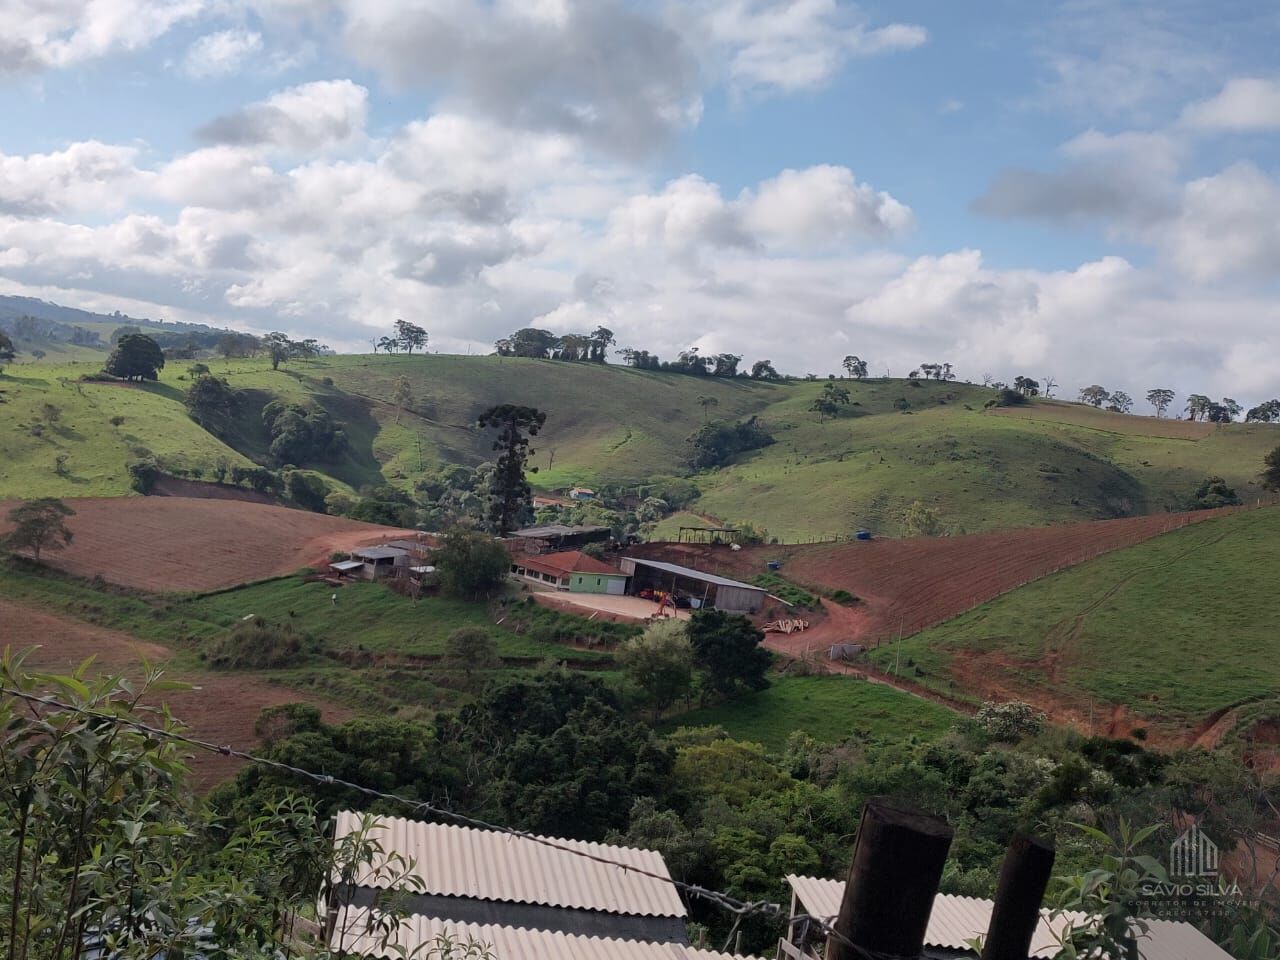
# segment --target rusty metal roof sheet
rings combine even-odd
[[[686,917],[687,913],[661,855],[655,851],[546,837],[562,849],[505,833],[391,817],[376,817],[368,839],[376,839],[387,854],[396,853],[413,861],[413,872],[422,882],[421,893],[574,908],[642,916]],[[361,815],[344,811],[337,815],[336,839],[357,831]],[[385,887],[391,884],[372,875],[374,866],[364,869],[359,885]],[[635,872],[639,869],[666,878],[661,880]]]
[[[939,894],[935,898],[926,933],[925,946],[966,951],[970,940],[986,934],[994,902],[985,899]],[[1144,960],[1231,960],[1230,956],[1190,924],[1172,921],[1148,920],[1148,932],[1138,940],[1139,952]],[[805,912],[828,921],[833,921],[839,911],[845,885],[843,881],[788,875],[787,880]],[[1070,924],[1085,920],[1085,914],[1069,913],[1050,922],[1047,909],[1042,915],[1031,945],[1031,957],[1048,960],[1058,953],[1060,945],[1055,933]]]
[[[351,907],[339,918],[330,941],[331,948],[349,954],[400,960],[405,956],[420,955],[422,947],[431,945],[442,934],[464,944],[470,941],[485,945],[501,960],[755,960],[679,944],[609,939],[494,925],[470,925],[416,915],[403,918],[394,935],[388,938],[380,934],[362,934],[368,909]]]

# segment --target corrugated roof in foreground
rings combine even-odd
[[[637,557],[624,557],[623,560],[629,560],[635,563],[704,582],[709,582],[717,585],[744,589],[763,594],[766,592],[763,588],[684,566]]]
[[[968,941],[986,934],[994,902],[985,899],[939,894],[935,898],[926,934],[926,946],[956,950],[968,950]],[[1233,960],[1229,955],[1189,923],[1147,919],[1148,932],[1138,940],[1139,952],[1143,960]],[[787,876],[788,882],[807,912],[831,922],[838,914],[845,886],[843,881],[794,876]],[[1031,944],[1031,957],[1048,960],[1058,953],[1060,946],[1054,931],[1084,920],[1085,914],[1068,914],[1050,921],[1045,910]]]
[[[347,909],[344,922],[336,924],[330,946],[347,954],[400,960],[420,954],[442,934],[464,944],[472,941],[486,946],[498,960],[754,960],[679,944],[621,940],[579,936],[557,932],[488,925],[471,925],[417,915],[403,918],[394,936],[388,939],[379,933],[365,935],[360,933],[367,922],[367,907]]]
[[[584,909],[639,916],[685,917],[687,913],[660,854],[649,850],[551,838],[556,845],[612,862],[605,863],[527,839],[499,832],[380,816],[368,837],[377,840],[385,852],[399,854],[415,862],[413,871],[424,883],[416,892],[431,894]],[[337,815],[336,838],[357,831],[361,815],[343,811]],[[371,877],[372,869],[366,869],[359,885],[389,886]],[[662,881],[637,873],[637,869],[668,878]]]

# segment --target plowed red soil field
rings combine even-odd
[[[845,637],[822,631],[821,642],[869,642],[912,633],[944,621],[1027,582],[1183,526],[1220,515],[1222,511],[1199,511],[940,538],[890,539],[793,546],[755,546],[732,552],[728,547],[670,544],[645,546],[638,552],[744,580],[766,571],[767,560],[782,560],[781,576],[810,588],[845,589],[863,601],[854,608],[861,615],[845,619]],[[793,646],[811,648],[801,633],[790,639]]]
[[[333,552],[367,545],[414,533],[278,506],[230,500],[177,497],[75,498],[65,501],[77,514],[66,521],[75,538],[64,550],[46,552],[41,558],[53,565],[84,578],[100,575],[111,583],[151,591],[201,592],[234,586],[320,564]],[[7,530],[7,514],[16,502],[0,502],[0,534]]]
[[[169,651],[163,646],[134,639],[127,635],[0,599],[0,649],[8,645],[16,651],[37,644],[41,645],[25,661],[29,671],[68,672],[89,657],[95,657],[93,674],[121,674],[136,680],[141,677],[143,660],[159,666],[169,658]],[[166,668],[166,678],[191,683],[197,689],[165,692],[147,700],[153,707],[166,703],[175,717],[189,726],[192,737],[251,750],[257,741],[253,726],[260,711],[266,707],[304,700],[319,705],[326,720],[333,722],[348,718],[352,711],[242,673],[222,673],[174,667]],[[190,762],[195,787],[208,787],[230,777],[240,766],[239,760],[193,749]]]

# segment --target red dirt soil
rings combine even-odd
[[[259,712],[266,707],[305,700],[319,706],[326,720],[333,722],[349,718],[351,711],[243,673],[219,673],[174,667],[166,672],[166,678],[191,683],[198,689],[165,692],[147,700],[153,705],[167,704],[173,715],[190,727],[192,737],[251,750],[258,742],[253,728]],[[0,599],[0,648],[8,646],[17,651],[37,642],[41,645],[24,662],[30,671],[69,672],[89,657],[94,657],[94,674],[121,674],[137,679],[141,677],[143,659],[156,666],[169,658],[169,651],[161,645],[139,641],[123,633],[101,628]],[[190,762],[193,786],[202,790],[232,776],[242,763],[236,759],[193,749]]]
[[[231,500],[177,497],[75,498],[65,501],[77,514],[66,521],[75,536],[71,545],[60,551],[46,551],[41,558],[59,568],[83,577],[98,576],[118,585],[150,591],[198,592],[215,590],[289,573],[306,566],[320,566],[332,552],[349,550],[397,537],[416,535],[412,532],[277,506]],[[0,502],[0,535],[7,531],[4,518],[16,502]]]
[[[727,547],[683,544],[646,545],[635,552],[746,580],[766,570],[766,560],[782,560],[782,577],[811,588],[845,589],[863,601],[855,608],[860,615],[843,621],[841,635],[822,638],[828,642],[857,642],[865,644],[912,633],[944,621],[1033,580],[1186,525],[1221,515],[1225,511],[1215,510],[1079,523],[941,538],[888,539],[795,546],[751,546],[735,552]]]

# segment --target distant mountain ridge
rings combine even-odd
[[[206,324],[133,317],[118,311],[108,314],[99,313],[62,305],[32,297],[8,295],[0,295],[0,326],[10,326],[5,322],[28,316],[53,323],[74,325],[93,324],[137,325],[143,327],[153,327],[172,332],[205,332],[217,329]]]

